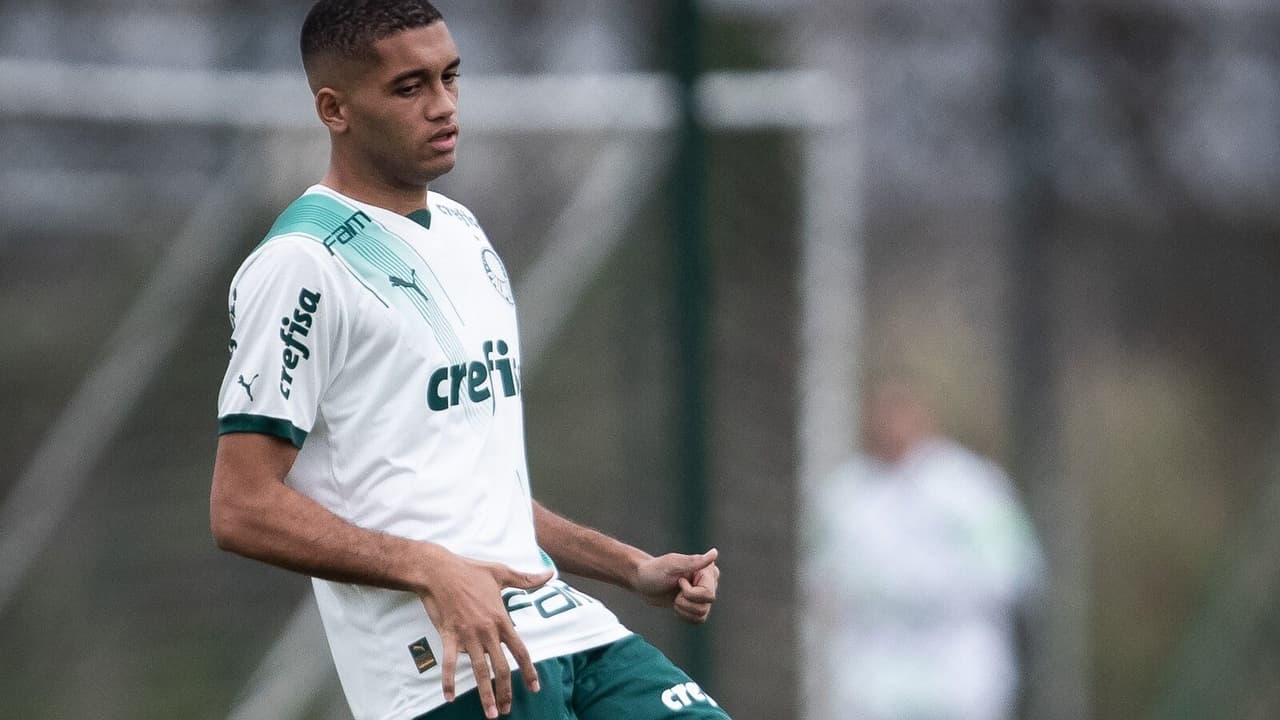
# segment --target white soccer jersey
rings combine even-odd
[[[219,396],[219,433],[260,432],[288,439],[301,450],[286,482],[347,521],[365,528],[439,544],[460,555],[534,573],[552,565],[536,545],[524,443],[516,312],[507,273],[474,217],[464,207],[436,193],[428,194],[428,209],[408,217],[358,202],[318,184],[287,208],[235,275],[228,302],[232,324],[231,359]],[[315,579],[314,588],[337,669],[356,719],[405,720],[444,703],[436,654],[442,644],[417,595]],[[502,595],[516,628],[535,661],[597,647],[630,634],[603,605],[557,579],[537,591],[506,590]],[[463,655],[457,671],[458,693],[475,686],[469,660]]]

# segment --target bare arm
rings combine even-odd
[[[569,573],[602,581],[633,591],[640,566],[653,558],[647,553],[590,528],[577,524],[551,511],[535,501],[534,506],[535,530],[539,544],[553,559],[559,568]]]
[[[673,608],[679,617],[689,622],[700,623],[706,620],[716,596],[719,570],[715,563],[719,551],[712,549],[697,556],[672,553],[656,557],[593,529],[575,523],[551,511],[535,501],[534,506],[535,529],[539,544],[565,572],[604,581],[640,594],[652,605]]]
[[[536,588],[550,579],[550,573],[535,575],[520,573],[506,566],[465,559],[436,544],[414,541],[364,529],[343,520],[283,482],[298,452],[285,440],[261,434],[237,433],[219,437],[211,494],[211,529],[220,548],[320,578],[417,593],[444,643],[442,663],[444,694],[449,701],[454,697],[457,653],[466,652],[471,658],[487,718],[511,711],[510,668],[500,647],[505,644],[517,661],[530,690],[538,691],[538,674],[499,597],[502,587]],[[490,683],[490,668],[496,677]]]
[[[240,433],[221,436],[218,445],[211,492],[211,529],[219,548],[319,578],[426,594],[429,585],[427,570],[448,552],[438,545],[417,542],[360,528],[348,523],[283,482],[298,452],[290,443],[264,434]]]

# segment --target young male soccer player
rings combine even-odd
[[[439,13],[425,0],[323,1],[313,6],[302,28],[302,55],[319,117],[331,134],[331,163],[325,178],[286,209],[234,277],[229,298],[232,355],[219,398],[219,440],[211,494],[211,528],[221,548],[311,575],[332,653],[354,716],[360,719],[392,720],[497,717],[617,720],[672,717],[725,719],[724,712],[662,654],[623,627],[600,603],[562,581],[559,570],[609,581],[637,592],[692,623],[706,620],[717,589],[716,553],[653,556],[555,515],[531,499],[522,425],[520,354],[514,305],[506,271],[471,212],[426,187],[453,167],[458,136],[458,52]]]

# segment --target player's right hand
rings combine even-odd
[[[531,590],[541,586],[552,578],[553,572],[523,573],[501,564],[474,561],[446,552],[432,559],[429,586],[419,594],[428,615],[442,637],[442,689],[447,702],[455,700],[455,681],[458,654],[463,651],[470,657],[485,718],[496,719],[499,714],[510,714],[512,702],[511,669],[503,651],[504,644],[514,658],[529,690],[537,693],[540,688],[536,669],[501,600],[501,590],[508,587]]]

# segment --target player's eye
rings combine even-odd
[[[447,84],[452,84],[457,81],[460,77],[460,73],[456,72],[446,73],[442,76],[443,81]]]
[[[416,84],[401,86],[396,88],[395,93],[401,96],[408,97],[414,95],[419,89],[421,85],[414,83]]]

